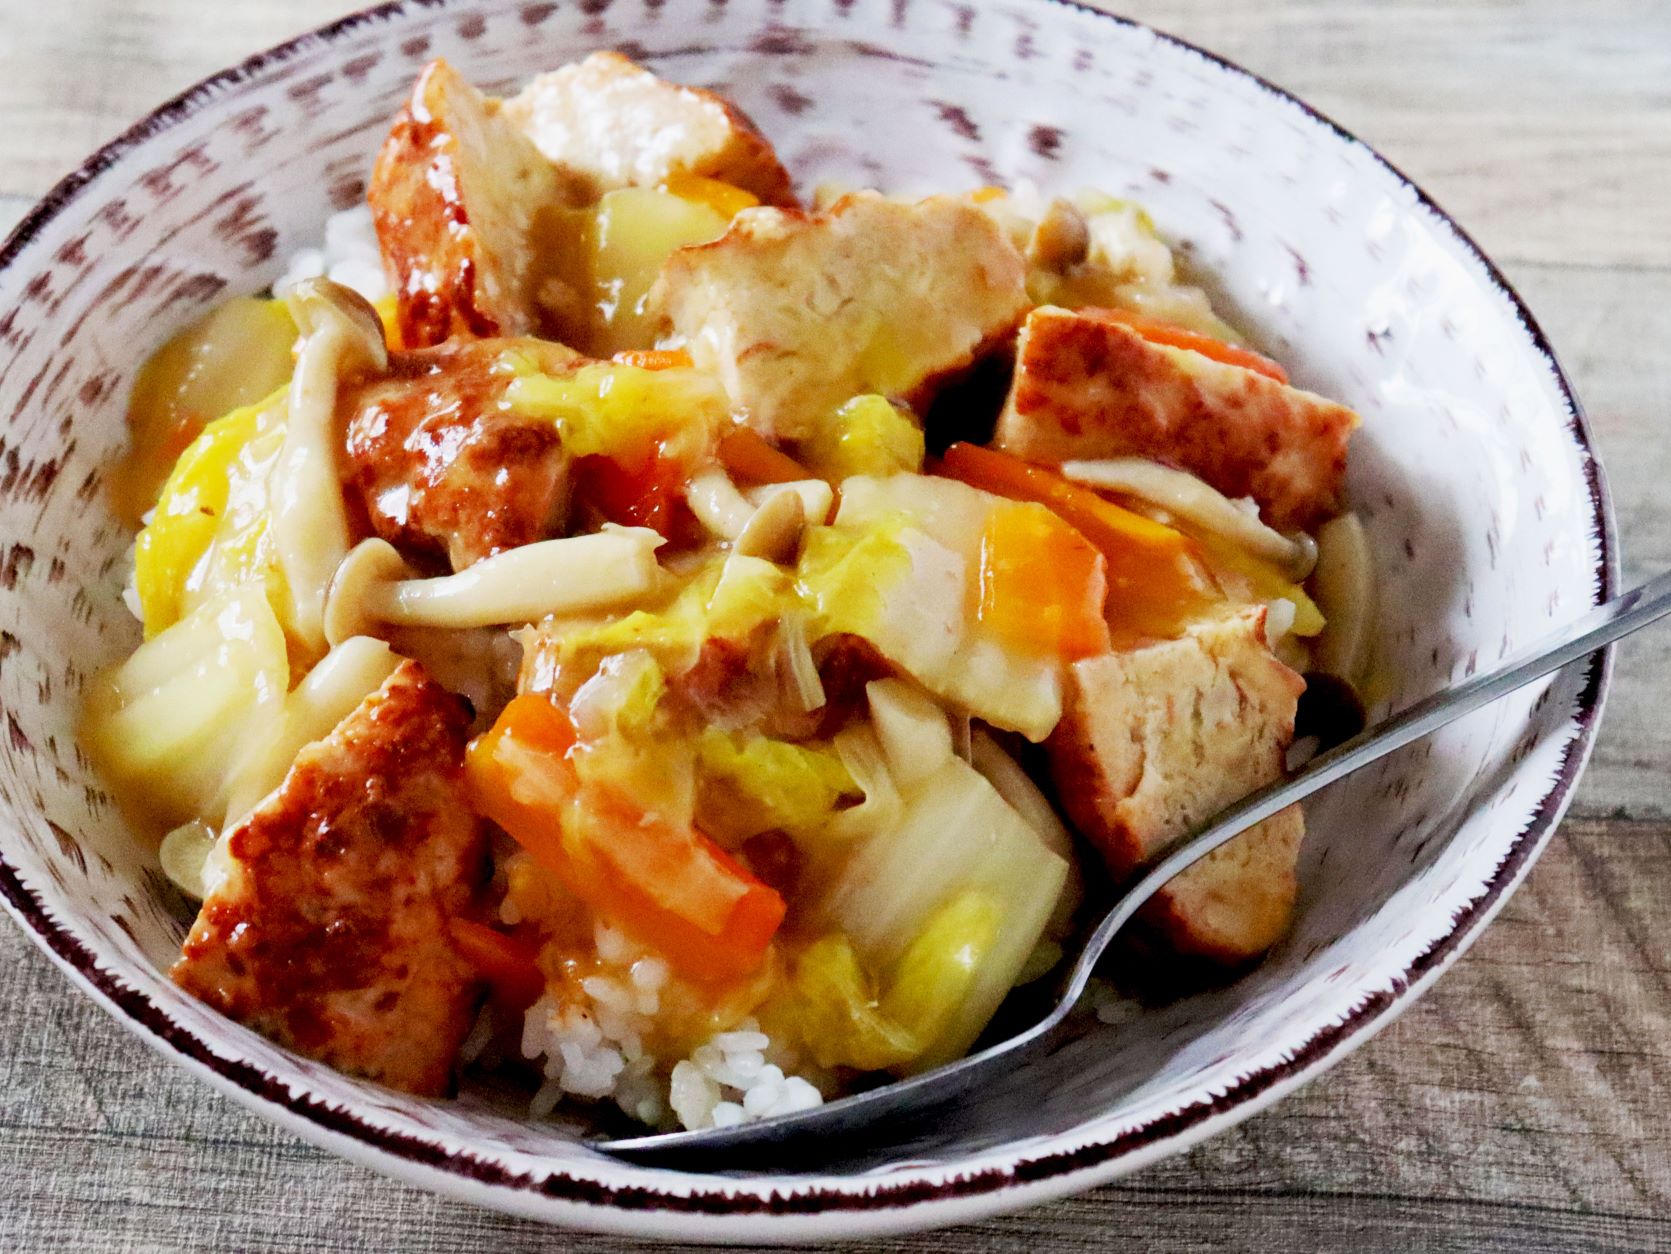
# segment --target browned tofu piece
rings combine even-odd
[[[480,336],[529,334],[539,325],[533,293],[540,277],[532,243],[535,220],[542,211],[562,201],[558,174],[520,130],[500,115],[499,102],[483,95],[442,59],[425,67],[377,158],[368,194],[384,263],[397,294],[401,340],[408,349],[437,344],[459,329]]]
[[[1079,661],[1071,668],[1065,713],[1048,745],[1057,792],[1075,825],[1097,847],[1116,879],[1126,879],[1173,841],[1281,774],[1303,680],[1273,655],[1265,639],[1263,606],[1198,623],[1181,638]],[[1177,950],[1236,962],[1261,952],[1285,931],[1295,894],[1294,861],[1304,824],[1297,805],[1244,834],[1173,881],[1148,910]]]
[[[566,509],[570,468],[556,425],[548,419],[523,416],[501,404],[510,377],[499,365],[504,353],[514,351],[554,374],[586,360],[558,344],[529,340],[458,340],[424,350],[391,354],[388,375],[343,391],[339,400],[350,488],[358,490],[374,533],[412,555],[444,556],[456,571],[500,551],[548,538],[560,529]]]
[[[804,439],[854,395],[874,392],[920,406],[939,383],[956,375],[1012,332],[1027,307],[1023,258],[991,218],[965,201],[943,196],[907,203],[858,192],[816,215],[762,209],[744,210],[720,239],[674,252],[653,294],[699,366],[715,372],[758,430],[777,439]]]
[[[407,660],[329,736],[304,748],[281,785],[226,837],[224,878],[211,889],[171,974],[178,984],[222,1012],[285,1046],[339,1069],[417,1094],[438,1095],[449,1090],[459,1045],[471,1025],[479,987],[473,972],[449,941],[448,920],[472,912],[482,878],[487,832],[468,804],[462,769],[469,707]]]
[[[1302,808],[1296,803],[1217,850],[1175,879],[1139,913],[1164,937],[1175,952],[1234,966],[1260,955],[1282,938],[1290,924],[1298,889],[1295,868],[1304,832]]]
[[[1267,523],[1280,530],[1310,529],[1341,511],[1348,438],[1358,423],[1357,415],[1339,404],[1239,366],[1221,363],[1192,351],[1152,343],[1130,327],[1081,311],[1045,306],[1029,314],[1018,342],[1016,371],[993,443],[1028,460],[1045,462],[1125,456],[1149,457],[1193,473],[1230,498],[1253,497]]]
[[[795,206],[789,175],[764,137],[734,105],[711,92],[666,82],[616,52],[602,51],[532,79],[517,96],[504,102],[504,117],[522,130],[546,158],[593,196],[627,185],[654,187],[679,174],[718,179],[746,190],[768,205]]]

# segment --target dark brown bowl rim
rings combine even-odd
[[[658,1211],[715,1217],[802,1216],[835,1212],[879,1212],[984,1195],[1089,1170],[1189,1133],[1311,1070],[1352,1038],[1378,1027],[1409,991],[1460,953],[1533,860],[1568,807],[1576,783],[1589,757],[1612,672],[1612,648],[1590,660],[1574,714],[1575,729],[1550,788],[1479,896],[1455,914],[1451,927],[1395,979],[1340,1021],[1318,1033],[1283,1062],[1252,1072],[1215,1097],[1201,1100],[1106,1140],[944,1178],[891,1184],[881,1177],[865,1177],[863,1192],[797,1185],[794,1192],[738,1193],[692,1187],[687,1192],[605,1184],[556,1172],[517,1172],[469,1152],[447,1150],[432,1141],[379,1127],[316,1097],[292,1092],[282,1080],[241,1059],[223,1058],[145,995],[102,968],[95,953],[50,915],[16,870],[0,853],[0,899],[41,945],[101,995],[109,1010],[230,1085],[326,1133],[353,1139],[373,1151],[480,1185],[567,1203],[632,1212]],[[1193,53],[1299,109],[1338,138],[1363,150],[1417,199],[1456,239],[1513,309],[1531,343],[1550,370],[1567,407],[1570,433],[1583,454],[1599,554],[1596,580],[1602,600],[1617,592],[1618,562],[1611,498],[1583,408],[1563,367],[1524,300],[1469,234],[1420,187],[1375,149],[1291,93],[1224,57],[1139,22],[1072,0],[1026,0],[1039,5],[1079,11]],[[297,36],[200,81],[162,105],[100,149],[54,187],[15,227],[0,248],[0,272],[9,267],[58,214],[130,150],[208,106],[221,91],[347,34],[421,10],[468,9],[474,0],[388,0]]]

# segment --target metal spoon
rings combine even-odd
[[[730,1127],[589,1141],[590,1148],[638,1163],[709,1170],[818,1161],[818,1141],[827,1144],[871,1125],[913,1123],[1015,1070],[1024,1057],[1046,1049],[1078,1001],[1108,945],[1148,899],[1174,877],[1251,826],[1386,755],[1671,613],[1671,572],[1667,572],[1593,610],[1502,665],[1430,696],[1310,761],[1302,770],[1245,798],[1181,841],[1121,897],[1087,938],[1050,1012],[1031,1028],[949,1064],[808,1110]]]

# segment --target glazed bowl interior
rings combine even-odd
[[[107,510],[102,477],[124,443],[123,405],[138,365],[169,333],[222,298],[269,285],[291,251],[317,241],[327,214],[358,201],[379,138],[421,63],[440,54],[495,90],[598,47],[621,48],[669,77],[730,92],[774,141],[805,190],[824,180],[914,193],[1029,180],[1050,192],[1092,187],[1141,201],[1230,315],[1309,387],[1352,404],[1365,420],[1354,443],[1349,492],[1371,535],[1382,590],[1374,697],[1392,709],[1496,659],[1599,598],[1612,578],[1606,497],[1570,392],[1530,319],[1463,235],[1371,151],[1257,80],[1139,27],[1048,0],[997,3],[599,0],[588,4],[391,5],[213,80],[119,141],[23,223],[0,265],[0,539],[0,887],[11,909],[72,973],[147,1040],[306,1136],[386,1169],[503,1209],[630,1231],[761,1237],[901,1227],[959,1218],[1081,1186],[1175,1150],[1270,1099],[1379,1025],[1472,937],[1547,838],[1585,756],[1605,677],[1600,663],[1505,701],[1337,787],[1310,807],[1297,925],[1269,960],[1239,981],[1078,1040],[948,1126],[880,1129],[809,1177],[675,1175],[614,1164],[575,1145],[572,1125],[528,1121],[504,1098],[471,1089],[454,1103],[412,1100],[293,1057],[192,1002],[163,976],[184,932],[182,905],[130,835],[75,744],[77,698],[89,676],[139,639],[118,593],[130,537]]]

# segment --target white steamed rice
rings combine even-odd
[[[670,972],[664,960],[641,951],[623,934],[601,923],[595,929],[596,945],[606,971],[586,978],[580,986],[584,1001],[558,1004],[547,994],[527,1010],[520,1049],[525,1058],[541,1065],[544,1082],[530,1103],[535,1117],[546,1117],[566,1095],[593,1101],[612,1099],[625,1113],[650,1126],[666,1126],[675,1121],[687,1129],[724,1126],[807,1109],[823,1104],[823,1094],[809,1079],[784,1072],[782,1053],[752,1019],[716,1035],[668,1067],[645,1049]]]
[[[375,302],[389,294],[390,288],[383,269],[370,209],[362,205],[333,214],[326,221],[322,247],[301,249],[291,256],[284,274],[274,285],[275,294],[303,279],[325,276],[358,292],[368,300]]]

